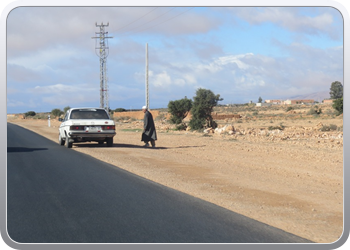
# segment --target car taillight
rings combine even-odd
[[[82,126],[70,126],[70,130],[82,130],[85,128]]]
[[[108,125],[106,126],[102,126],[102,129],[105,130],[115,130],[115,126],[113,125]]]

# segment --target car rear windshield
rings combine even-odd
[[[101,109],[76,109],[78,110],[74,110],[71,112],[70,119],[109,119],[108,115],[105,110]]]

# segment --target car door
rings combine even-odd
[[[64,133],[65,127],[65,123],[67,122],[69,115],[69,109],[66,113],[64,118],[59,128],[59,132],[61,135],[61,136],[65,137],[65,131]]]

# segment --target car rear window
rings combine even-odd
[[[74,110],[71,112],[70,119],[109,119],[108,115],[105,110],[93,109],[76,109],[78,110]]]

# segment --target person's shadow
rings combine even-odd
[[[169,147],[154,147],[148,146],[150,147],[145,147],[142,145],[128,144],[118,143],[114,143],[112,147],[125,148],[140,148],[151,149],[156,150],[154,149],[163,150],[175,148],[190,148],[201,147],[205,147],[205,145],[191,146],[187,146]],[[74,144],[72,145],[77,147],[84,148],[102,148],[100,147],[110,148],[106,146],[106,144],[85,143],[81,144],[79,143]]]

